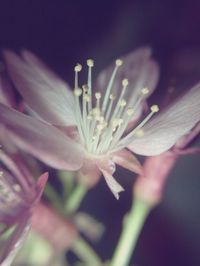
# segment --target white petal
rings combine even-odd
[[[129,84],[126,90],[124,97],[130,106],[134,104],[137,98],[141,93],[141,88],[148,87],[150,92],[147,96],[152,93],[156,86],[158,81],[159,73],[159,69],[157,63],[151,59],[151,49],[147,47],[137,49],[137,50],[121,58],[123,62],[123,65],[119,67],[115,80],[113,84],[113,91],[115,95],[119,95],[121,91],[122,87],[122,83],[121,83],[124,78],[128,78]],[[111,76],[112,72],[114,68],[114,64],[113,64],[101,72],[97,79],[95,88],[102,90],[105,90]]]
[[[74,106],[74,100],[73,93],[69,90],[69,86],[51,71],[37,58],[32,54],[28,52],[24,52],[23,55],[24,60],[12,52],[6,51],[4,53],[8,70],[9,73],[15,85],[24,98],[25,101],[33,111],[34,111],[43,119],[53,124],[60,125],[75,125]]]
[[[53,126],[44,123],[40,121],[9,108],[1,104],[0,105],[0,120],[11,133],[17,146],[21,148],[35,156],[39,159],[53,167],[57,169],[76,170],[80,168],[82,164],[83,158],[83,151],[80,145],[71,139]]]
[[[165,151],[169,150],[181,137],[189,132],[200,120],[200,83],[199,83],[194,87],[180,99],[165,111],[153,119],[143,128],[144,134],[142,137],[134,138],[128,146],[129,149],[136,153],[143,155],[156,155],[160,154]]]
[[[115,152],[112,156],[112,160],[117,164],[129,170],[138,174],[142,175],[143,171],[143,169],[140,163],[134,155],[129,151],[125,149],[122,150],[117,152]]]
[[[115,166],[113,162],[109,160],[103,160],[100,162],[98,162],[98,165],[99,169],[102,173],[109,188],[116,198],[117,199],[119,199],[119,193],[123,191],[124,191],[123,187],[118,183],[112,175],[115,169]]]

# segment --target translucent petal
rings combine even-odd
[[[125,149],[122,150],[117,152],[112,155],[112,160],[117,164],[131,171],[141,175],[143,174],[143,169],[140,163],[134,155],[129,151]]]
[[[74,99],[73,94],[70,90],[68,85],[58,77],[51,71],[37,58],[29,52],[23,52],[23,60],[18,56],[12,52],[6,50],[4,53],[8,70],[13,82],[23,97],[25,101],[33,111],[34,111],[43,119],[53,124],[60,125],[75,125],[74,104]]]
[[[119,199],[119,193],[123,191],[124,191],[123,187],[118,183],[112,175],[114,173],[115,169],[115,164],[110,160],[108,160],[104,159],[106,160],[101,160],[98,164],[99,169],[102,173],[104,177],[107,184],[111,191],[114,195],[116,199]]]
[[[44,123],[31,117],[24,115],[5,106],[0,103],[0,121],[12,132],[12,136],[17,146],[21,148],[35,156],[39,159],[53,167],[57,169],[76,170],[81,167],[84,153],[80,145],[71,139],[53,126]]]
[[[180,138],[188,133],[200,120],[200,83],[195,86],[187,93],[170,107],[149,122],[143,129],[143,136],[139,137],[133,137],[133,138],[130,144],[127,143],[129,149],[136,153],[144,155],[158,155],[165,151],[169,150]]]
[[[128,105],[133,106],[138,97],[141,93],[141,89],[145,87],[149,87],[149,92],[148,97],[150,93],[152,93],[156,86],[158,81],[159,73],[159,69],[157,63],[151,59],[151,49],[147,47],[137,49],[137,50],[121,58],[123,62],[123,65],[119,67],[116,77],[113,84],[113,91],[114,95],[119,95],[122,89],[122,81],[125,77],[129,80],[129,84],[126,90],[124,97],[128,103]],[[95,89],[100,90],[105,90],[111,76],[114,68],[114,64],[113,64],[107,68],[100,73],[98,77],[96,82]]]

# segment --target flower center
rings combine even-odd
[[[128,106],[124,97],[129,83],[127,78],[123,79],[121,83],[122,90],[117,96],[114,92],[114,82],[118,69],[124,63],[119,59],[116,60],[114,69],[109,81],[104,96],[100,91],[92,93],[92,69],[94,65],[94,61],[90,59],[87,60],[88,72],[88,77],[87,84],[80,88],[78,82],[78,74],[82,68],[81,64],[77,64],[74,69],[75,73],[75,86],[74,90],[75,100],[75,108],[77,124],[78,129],[82,143],[88,152],[97,155],[103,154],[116,149],[116,146],[134,136],[141,136],[142,132],[142,128],[147,121],[151,118],[153,114],[159,111],[157,104],[150,107],[151,111],[144,120],[133,129],[125,136],[124,135],[126,129],[130,121],[136,118],[137,110],[145,96],[145,95],[149,93],[149,88],[141,88],[141,92],[137,99],[133,107]]]

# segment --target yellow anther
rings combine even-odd
[[[20,192],[21,190],[21,188],[19,184],[15,184],[14,183],[13,188],[16,192]]]
[[[109,98],[110,100],[114,100],[115,99],[115,95],[111,94],[110,94]]]
[[[106,121],[102,121],[104,122],[100,122],[97,126],[98,131],[99,130],[103,130],[107,125],[107,122]]]
[[[82,94],[82,89],[80,88],[75,88],[74,91],[74,95],[77,96],[81,96]]]
[[[134,135],[138,137],[140,137],[144,136],[144,130],[143,129],[140,129],[136,130],[136,131]]]
[[[3,171],[0,171],[0,177],[3,176]]]
[[[119,118],[117,119],[116,117],[112,122],[112,126],[114,130],[115,130],[117,126],[119,126],[123,123],[123,119]]]
[[[158,105],[152,105],[154,106],[150,106],[152,107],[150,108],[153,113],[155,113],[159,111],[159,109]]]
[[[126,102],[123,98],[120,102],[120,106],[122,107],[126,106]]]
[[[94,108],[92,109],[92,113],[95,117],[99,117],[101,112],[100,113],[100,109],[98,108]]]
[[[85,84],[82,86],[84,93],[87,93],[89,89],[87,84]]]
[[[80,72],[82,69],[82,65],[81,64],[77,64],[74,69],[75,72]]]
[[[123,63],[124,62],[120,59],[117,59],[115,62],[116,66],[121,66]]]
[[[96,92],[95,95],[96,100],[97,99],[101,99],[101,93],[100,92]]]
[[[122,83],[123,87],[127,87],[129,82],[127,78],[126,78],[122,80]]]
[[[86,94],[83,96],[86,102],[90,102],[91,98],[88,94]]]
[[[143,95],[145,95],[149,93],[149,89],[146,87],[144,87],[141,91]]]
[[[94,65],[94,61],[92,59],[88,59],[87,61],[87,65],[90,67],[93,67]]]
[[[129,116],[132,115],[134,113],[134,109],[132,108],[128,108],[126,112],[128,116],[129,114]]]

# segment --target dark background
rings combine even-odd
[[[23,48],[31,50],[45,61],[60,75],[71,83],[73,79],[73,65],[78,62],[83,63],[86,58],[94,58],[97,72],[99,71],[114,59],[140,46],[149,45],[153,48],[154,55],[161,67],[161,76],[157,91],[152,98],[159,100],[164,95],[166,90],[173,86],[178,90],[183,90],[188,88],[200,79],[200,1],[191,0],[185,1],[148,1],[141,0],[126,1],[108,0],[96,1],[82,0],[76,1],[58,0],[54,1],[44,0],[36,1],[24,0],[0,0],[0,49],[7,48],[18,51]],[[199,156],[188,155],[180,159],[168,180],[162,204],[153,211],[147,221],[136,249],[132,264],[143,266],[200,266],[200,192]],[[118,168],[117,175],[118,179],[126,189],[126,192],[121,194],[120,200],[116,201],[102,180],[98,186],[89,193],[82,205],[82,209],[90,213],[106,224],[107,229],[101,242],[94,246],[103,259],[110,259],[120,232],[122,216],[129,209],[131,201],[131,189],[134,179],[133,175]]]

